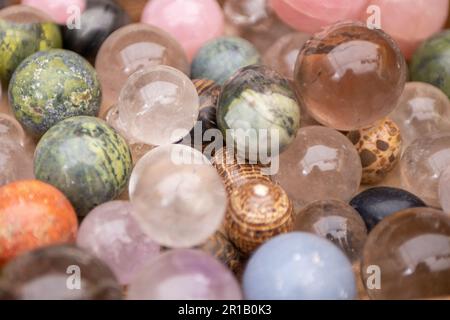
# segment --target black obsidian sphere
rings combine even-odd
[[[406,209],[418,207],[426,207],[426,204],[419,198],[413,194],[402,189],[389,187],[375,187],[370,189],[369,189],[362,192],[356,196],[350,201],[350,205],[359,212],[366,224],[369,230],[375,227],[381,220],[390,215],[399,211]]]
[[[81,28],[70,29],[67,25],[63,27],[64,45],[65,48],[76,52],[93,61],[100,47],[109,35],[119,28],[127,24],[131,21],[127,13],[113,0],[88,0],[86,9],[81,16]]]

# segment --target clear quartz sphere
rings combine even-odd
[[[134,207],[133,213],[144,231],[160,244],[172,248],[186,248],[202,244],[219,229],[224,217],[227,204],[227,198],[225,188],[219,175],[207,158],[198,151],[185,145],[168,145],[155,148],[146,154],[137,164],[130,179],[129,190],[131,202]]]
[[[439,179],[442,173],[450,164],[450,133],[439,133],[416,140],[405,150],[400,163],[401,167],[401,174],[402,184],[410,191],[422,199],[430,206],[440,208],[438,190]]]
[[[147,68],[132,75],[127,81],[120,95],[118,105],[119,116],[122,127],[126,129],[129,135],[140,142],[151,145],[158,146],[177,142],[187,135],[194,126],[198,117],[199,109],[199,98],[195,87],[191,80],[182,72],[174,68],[162,65]]]

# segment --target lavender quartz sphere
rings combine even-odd
[[[242,299],[241,291],[237,281],[231,272],[222,264],[211,256],[201,251],[185,249],[170,251],[162,255],[147,266],[143,268],[141,273],[130,283],[128,294],[128,299],[133,300],[237,300]]]
[[[343,252],[329,241],[312,234],[300,232],[295,232],[276,237],[259,248],[249,261],[245,270],[243,278],[243,289],[245,298],[251,300],[307,300],[314,299],[323,300],[352,299],[356,298],[356,283],[351,264]]]
[[[160,246],[143,233],[131,213],[132,207],[128,201],[112,201],[97,207],[88,214],[81,224],[77,238],[77,245],[89,251],[103,261],[111,268],[122,285],[127,285],[135,274],[144,265],[159,255],[160,251]]]

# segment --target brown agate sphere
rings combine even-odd
[[[287,195],[281,187],[275,183],[264,180],[252,180],[243,184],[234,190],[230,197],[229,206],[226,216],[225,223],[225,228],[231,241],[237,246],[240,251],[246,254],[250,254],[260,245],[275,236],[284,233],[289,232],[293,230],[293,214],[292,205]]]
[[[363,23],[355,22],[342,22],[331,26],[316,34],[306,43],[298,57],[294,74],[294,80],[301,99],[312,116],[318,121],[324,125],[343,131],[355,130],[372,125],[378,120],[388,115],[395,107],[405,85],[407,70],[405,60],[398,47],[392,39],[381,30],[367,28]]]
[[[438,297],[448,295],[450,290],[450,217],[442,212],[429,208],[413,208],[399,212],[382,220],[370,233],[363,251],[361,274],[363,278],[369,296],[373,299],[412,299]]]
[[[294,222],[294,229],[297,231],[303,231],[313,233],[331,241],[344,251],[350,260],[354,261],[359,259],[364,245],[367,238],[367,229],[365,224],[358,212],[346,203],[336,200],[325,200],[314,202],[305,207],[296,216]]]
[[[368,128],[350,132],[348,136],[355,146],[360,156],[363,169],[362,174],[362,184],[375,184],[380,182],[386,177],[388,173],[394,169],[400,159],[402,148],[402,139],[399,127],[391,120],[387,118],[378,123],[374,126]]]

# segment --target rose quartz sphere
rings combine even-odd
[[[441,30],[445,24],[447,18],[449,6],[449,0],[369,0],[369,5],[375,5],[380,8],[381,16],[381,27],[384,31],[392,36],[397,42],[406,58],[409,59],[420,44],[425,40],[435,33]]]
[[[61,24],[65,24],[70,16],[74,14],[70,9],[71,7],[75,6],[80,9],[80,13],[83,12],[86,7],[86,0],[22,0],[22,4],[37,8],[45,12],[52,17],[54,21]]]
[[[310,33],[315,33],[325,26],[343,20],[357,20],[361,18],[366,10],[368,0],[286,0],[269,0],[271,6],[278,16],[287,24],[299,31]]]
[[[189,58],[191,60],[200,47],[208,41],[222,35],[224,31],[224,19],[222,11],[216,0],[151,0],[146,6],[143,12],[141,20],[142,22],[155,25],[168,32],[177,39],[184,48]]]

